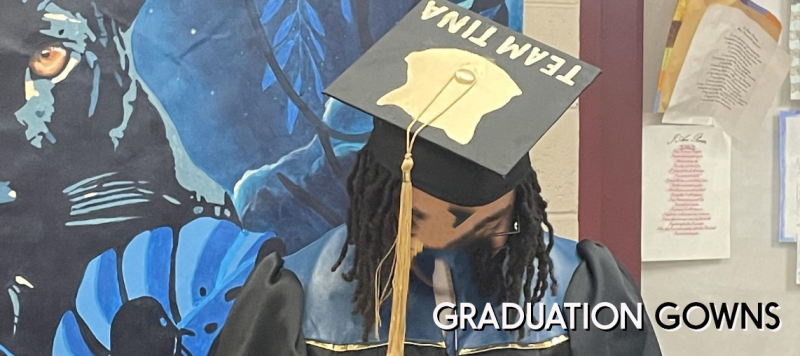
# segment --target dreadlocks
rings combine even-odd
[[[391,246],[396,236],[401,181],[379,164],[368,150],[361,150],[357,156],[354,168],[347,181],[347,191],[350,197],[350,204],[347,216],[347,238],[332,271],[337,270],[346,256],[350,245],[354,245],[354,257],[351,269],[343,272],[343,277],[347,282],[357,281],[353,302],[355,306],[354,312],[362,315],[364,324],[363,337],[365,342],[374,322],[374,276],[380,262]],[[554,239],[545,242],[543,224],[553,237],[553,228],[547,218],[546,210],[547,204],[540,195],[541,189],[535,173],[532,168],[515,191],[515,208],[518,218],[520,233],[509,237],[502,252],[495,254],[492,248],[480,243],[469,250],[475,277],[482,295],[497,295],[505,302],[518,303],[523,293],[525,303],[537,303],[543,298],[549,286],[551,293],[556,294],[557,284],[553,270],[553,263],[549,255]],[[382,265],[379,286],[388,284],[392,260],[391,254]],[[520,339],[524,334],[524,327],[519,332]]]

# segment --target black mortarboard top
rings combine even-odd
[[[431,195],[457,205],[474,206],[488,204],[514,188],[530,168],[528,152],[597,76],[599,69],[452,3],[442,0],[423,0],[407,15],[326,89],[324,93],[374,116],[375,127],[366,146],[383,166],[402,177],[398,231],[394,249],[395,254],[392,285],[392,311],[388,350],[389,356],[401,356],[403,352],[408,281],[411,260],[422,248],[421,243],[411,238],[412,183]]]
[[[382,164],[397,174],[404,157],[406,141],[405,131],[414,118],[422,113],[421,122],[435,120],[419,134],[414,146],[414,186],[438,198],[461,206],[476,206],[488,204],[514,188],[527,170],[529,151],[601,71],[597,68],[447,1],[423,1],[417,6],[326,89],[325,93],[377,118],[367,149],[371,150]],[[422,125],[417,122],[411,134]]]

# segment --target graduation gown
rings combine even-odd
[[[269,255],[258,264],[241,291],[211,353],[220,356],[370,356],[385,355],[391,302],[387,301],[381,308],[382,325],[378,339],[372,331],[366,343],[362,339],[362,316],[353,313],[352,297],[356,282],[347,282],[341,277],[342,271],[348,271],[352,260],[352,246],[339,270],[331,273],[331,268],[337,259],[346,237],[346,227],[341,227],[333,230],[316,242],[284,260],[276,254]],[[519,341],[516,332],[500,331],[491,326],[479,331],[470,328],[443,333],[434,323],[432,313],[436,303],[432,289],[412,274],[409,290],[405,355],[415,356],[442,356],[465,355],[500,356],[586,356],[662,355],[647,314],[643,312],[643,330],[636,329],[603,331],[593,328],[584,331],[580,322],[576,330],[566,330],[559,326],[539,331],[528,330],[525,337]],[[556,296],[548,292],[543,300],[547,314],[552,303],[588,303],[591,307],[603,301],[617,305],[627,303],[632,308],[642,300],[634,280],[603,245],[589,241],[576,242],[556,237],[551,255],[558,284]],[[458,253],[434,256],[424,251],[414,259],[421,273],[432,276],[435,257],[443,259],[449,266],[456,303],[471,302],[478,308],[478,320],[486,302],[478,292],[465,256]],[[607,309],[599,314],[600,321],[608,320],[611,316]],[[576,312],[576,321],[581,319],[581,312]],[[496,315],[500,317],[500,308],[497,304]]]

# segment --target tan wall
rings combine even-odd
[[[642,265],[642,291],[652,319],[655,307],[667,300],[684,306],[690,302],[746,302],[751,305],[774,301],[780,304],[781,330],[777,332],[763,331],[718,331],[710,328],[702,332],[694,332],[685,327],[675,332],[668,332],[656,327],[664,355],[732,355],[796,355],[800,347],[798,316],[800,309],[800,286],[794,284],[795,264],[795,245],[777,243],[777,190],[772,174],[777,174],[774,130],[776,109],[769,114],[771,132],[767,132],[768,149],[757,152],[743,152],[734,147],[732,183],[733,190],[732,229],[732,258],[727,260],[647,263]],[[578,167],[579,127],[577,104],[573,106],[532,150],[533,165],[540,174],[544,197],[550,202],[549,214],[558,235],[574,239],[578,237],[577,209],[578,205]],[[525,34],[574,55],[579,54],[579,0],[525,0]],[[677,0],[645,1],[644,58],[644,86],[643,97],[645,111],[651,106],[670,19]],[[776,13],[784,24],[788,24],[789,0],[759,0],[759,4]],[[644,114],[645,125],[656,122],[658,118],[651,114]],[[788,106],[788,98],[781,98],[779,106]],[[699,316],[693,314],[691,320],[696,323]],[[786,45],[785,33],[781,44]],[[789,93],[783,88],[780,95]]]
[[[782,308],[775,313],[781,318],[782,326],[778,332],[756,330],[751,324],[749,331],[729,330],[718,331],[712,326],[699,333],[684,327],[671,333],[657,327],[656,331],[665,356],[713,356],[800,355],[800,322],[800,286],[795,284],[796,244],[777,243],[779,191],[778,185],[777,134],[777,113],[780,108],[789,107],[788,89],[785,83],[779,93],[775,105],[767,116],[765,130],[753,133],[759,143],[746,150],[734,142],[731,163],[731,258],[723,260],[642,263],[642,292],[652,320],[657,305],[669,301],[684,307],[690,302],[715,303],[747,303],[751,308],[760,303],[777,302]],[[643,103],[645,110],[652,107],[665,42],[677,0],[661,0],[644,2],[644,62]],[[790,0],[757,0],[756,2],[774,13],[787,28]],[[644,113],[644,124],[656,124],[661,116]],[[689,319],[694,323],[702,322],[702,313],[694,311]],[[787,32],[783,33],[781,44],[787,49]]]
[[[532,150],[532,159],[534,167],[538,173],[544,197],[549,203],[549,219],[553,223],[556,234],[562,237],[574,239],[578,238],[577,210],[578,206],[578,164],[579,120],[577,104],[573,104],[565,114]],[[524,33],[544,43],[562,50],[571,55],[577,56],[579,51],[579,0],[525,0]]]

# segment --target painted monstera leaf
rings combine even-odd
[[[65,313],[55,335],[53,355],[107,355],[111,352],[121,354],[174,355],[206,355],[226,318],[238,291],[254,267],[260,246],[273,235],[269,233],[252,233],[244,231],[231,222],[201,217],[184,226],[175,237],[171,228],[165,227],[141,233],[120,254],[114,250],[108,250],[89,263],[77,294],[75,310]]]

